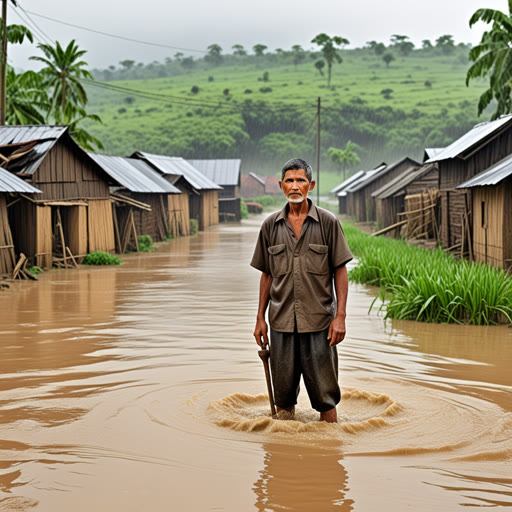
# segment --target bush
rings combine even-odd
[[[209,76],[208,78],[208,82],[212,82],[214,81],[214,77],[213,76]]]
[[[192,86],[191,91],[192,94],[198,94],[200,89],[199,88],[197,85],[193,85],[195,86]]]
[[[150,235],[139,235],[138,237],[138,241],[139,251],[142,252],[150,252],[154,250],[155,248],[152,239]]]
[[[241,218],[243,219],[247,219],[248,217],[248,210],[247,205],[245,202],[241,202]]]
[[[33,266],[29,268],[28,269],[28,270],[31,274],[36,275],[40,274],[44,272],[44,270],[38,266]]]
[[[190,235],[192,236],[197,235],[197,234],[199,230],[198,221],[195,219],[190,219]]]
[[[102,251],[95,251],[85,256],[82,260],[82,264],[89,265],[120,265],[122,262],[120,258],[116,256],[106,252]]]
[[[119,114],[123,114],[127,112],[126,108],[119,108],[118,111]]]
[[[244,92],[244,94],[251,94],[253,91],[250,89],[246,89]]]
[[[428,88],[431,88],[432,86],[432,85],[431,81],[427,80],[424,82],[424,86]]]
[[[272,92],[272,88],[270,87],[263,87],[259,89],[260,91],[260,92],[264,93],[268,93]]]

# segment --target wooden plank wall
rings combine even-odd
[[[168,194],[168,206],[169,218],[170,232],[174,237],[190,235],[190,224],[189,205],[188,194],[184,192],[180,194]]]
[[[1,193],[0,196],[0,274],[7,275],[13,271],[16,263],[14,244],[10,227],[7,206],[8,195]]]
[[[201,215],[202,219],[202,223],[203,227],[199,229],[204,229],[209,226],[219,224],[219,213],[218,194],[218,190],[209,190],[201,192],[202,200]]]
[[[67,218],[64,224],[66,242],[73,255],[80,256],[86,255],[88,251],[88,223],[87,206],[71,206],[69,207],[61,207],[61,212],[65,212]]]
[[[90,200],[88,204],[88,236],[89,252],[93,252],[99,250],[109,252],[115,251],[115,239],[111,203],[108,198],[103,200]]]
[[[503,184],[495,186],[475,187],[473,194],[473,248],[475,260],[484,262],[494,266],[501,267],[505,267],[504,254],[504,241],[505,187]]]
[[[53,264],[52,256],[53,250],[52,223],[52,208],[49,206],[35,206],[36,218],[36,230],[35,234],[36,238],[36,253],[35,264],[42,268],[51,268]]]
[[[75,150],[63,140],[58,141],[49,152],[34,175],[32,183],[44,193],[37,196],[38,200],[105,198],[109,198],[109,188],[107,183],[92,161],[82,154]]]
[[[504,269],[512,269],[512,176],[504,182],[504,205],[503,228],[504,252]]]

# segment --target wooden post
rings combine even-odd
[[[65,268],[68,268],[67,262],[66,245],[63,230],[61,217],[60,213],[60,209],[58,206],[56,211],[57,217],[57,226],[59,230],[59,234],[61,239],[62,246],[62,250],[64,265]]]
[[[3,28],[2,37],[1,59],[0,74],[0,125],[4,127],[6,118],[6,77],[7,55],[7,0],[2,0],[2,30]]]

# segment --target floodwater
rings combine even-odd
[[[304,391],[300,397],[296,422],[270,419],[263,370],[252,335],[256,308],[259,273],[248,266],[261,217],[240,224],[215,226],[195,237],[174,240],[145,257],[127,256],[122,267],[51,271],[41,276],[39,283],[21,282],[0,293],[0,510],[73,511],[301,511],[452,511],[478,507],[512,506],[512,329],[428,325],[411,322],[384,321],[377,313],[367,314],[376,290],[351,283],[346,338],[339,348],[342,400],[338,408],[340,424],[319,423]]]

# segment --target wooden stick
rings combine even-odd
[[[372,236],[378,236],[382,234],[386,233],[403,225],[407,224],[408,221],[406,220],[402,220],[404,221],[401,221],[392,225],[382,229],[372,234]]]
[[[62,226],[62,222],[59,208],[58,207],[56,211],[57,217],[57,225],[61,239],[63,256],[64,264],[65,268],[67,268],[67,264],[66,247],[64,235]]]
[[[27,258],[26,257],[23,253],[21,253],[18,261],[13,271],[12,278],[12,279],[16,279],[17,276],[19,272],[22,268],[23,264],[25,263]]]
[[[271,411],[272,416],[276,416],[276,410],[274,400],[270,374],[268,361],[269,359],[269,352],[266,348],[258,351],[258,354],[263,363],[265,374],[270,405]]]
[[[75,267],[78,268],[78,265],[69,247],[66,247],[66,251],[69,255]]]

